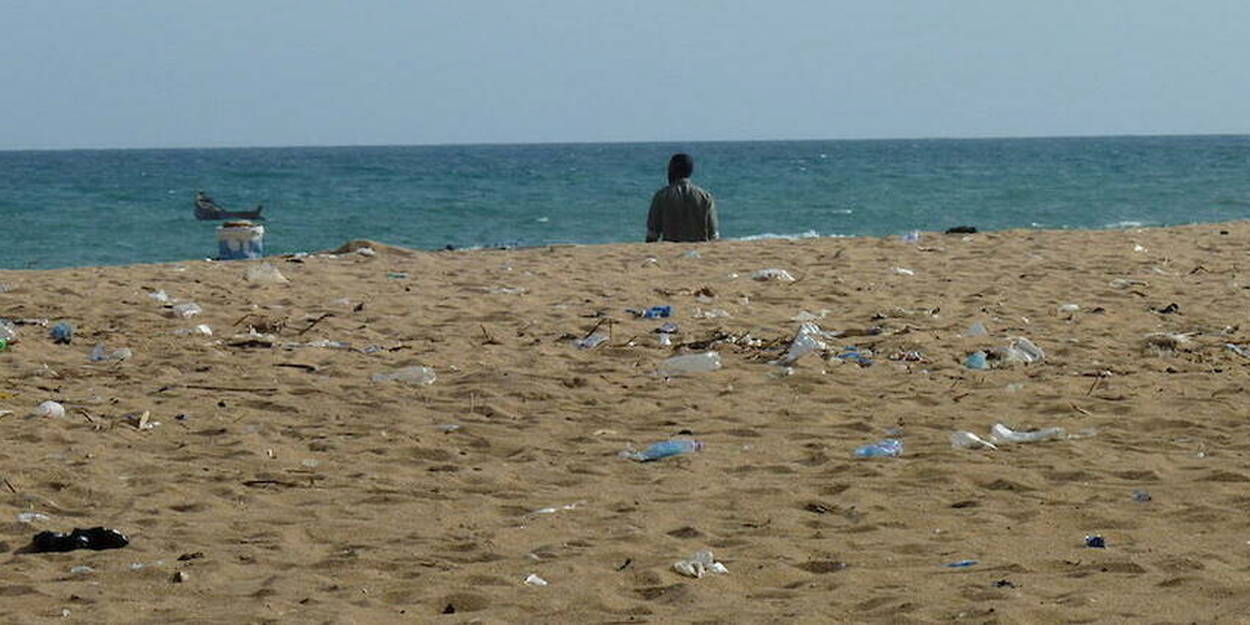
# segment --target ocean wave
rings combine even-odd
[[[809,230],[803,233],[795,234],[764,233],[731,238],[731,240],[746,241],[768,240],[777,239],[785,239],[789,240],[819,238],[823,236],[814,230]]]

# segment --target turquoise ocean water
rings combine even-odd
[[[0,212],[4,229],[0,268],[47,268],[196,259],[216,256],[216,222],[197,222],[192,215],[194,191],[205,190],[227,209],[239,210],[265,204],[267,254],[331,249],[350,239],[365,238],[420,249],[641,241],[650,196],[664,182],[667,157],[676,150],[696,156],[695,181],[716,196],[723,237],[886,235],[972,224],[982,230],[1017,228],[1111,228],[1235,220],[1250,217],[1250,136],[1170,136],[1166,137],[823,141],[297,148],[38,151],[0,151]]]

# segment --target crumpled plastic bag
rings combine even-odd
[[[713,554],[710,550],[702,550],[695,553],[688,559],[675,562],[673,566],[674,570],[680,574],[690,577],[701,578],[709,573],[718,574],[728,573],[728,569],[722,563],[715,561]]]

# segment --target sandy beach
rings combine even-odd
[[[18,340],[0,354],[3,364],[0,511],[5,557],[0,621],[16,623],[1114,623],[1237,623],[1250,607],[1250,424],[1243,404],[1250,366],[1250,327],[1241,329],[1250,297],[1250,222],[1137,230],[924,234],[914,244],[895,237],[421,252],[357,241],[334,254],[0,273],[0,316],[17,321]],[[25,553],[34,533],[95,526],[115,527],[132,541],[121,550]],[[954,449],[949,436],[965,430],[986,439],[998,422],[1018,431],[1063,428],[1052,440]],[[703,441],[703,451],[643,464],[619,455],[672,437]],[[720,370],[665,379],[656,368],[671,355],[717,351]],[[825,331],[824,346],[785,367],[775,363],[805,320]],[[672,565],[708,549],[727,571],[689,578]],[[855,458],[856,447],[891,436],[905,443],[897,458]],[[1018,336],[1045,352],[1032,364],[995,358]],[[432,384],[372,377],[411,367],[431,368]],[[75,327],[71,344],[54,344],[48,329],[61,320]],[[988,370],[968,369],[963,361],[978,349],[990,355]],[[628,311],[668,305],[673,316],[648,320]],[[247,279],[267,262],[288,282]],[[63,417],[32,416],[45,400],[63,404]],[[794,281],[752,279],[765,269],[784,269]],[[679,326],[667,347],[654,331],[667,321]],[[589,350],[576,342],[597,333],[610,336]],[[965,336],[980,321],[987,334]],[[179,317],[189,302],[202,312]]]

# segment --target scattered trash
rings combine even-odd
[[[1096,535],[1088,535],[1084,537],[1084,543],[1087,548],[1093,548],[1106,549],[1106,541],[1102,536]]]
[[[991,440],[997,443],[1019,443],[1036,442],[1066,438],[1066,431],[1060,427],[1053,427],[1029,431],[1015,431],[1000,423],[996,423],[991,430]]]
[[[188,319],[202,313],[202,308],[194,302],[187,302],[172,306],[171,311],[171,315],[178,318]]]
[[[659,345],[664,346],[670,346],[672,343],[672,333],[658,333],[658,341]]]
[[[1179,350],[1189,347],[1192,343],[1190,334],[1157,332],[1148,334],[1142,340],[1141,349],[1144,354],[1154,356],[1168,356]]]
[[[718,574],[725,574],[729,571],[722,563],[715,561],[713,553],[709,550],[702,550],[693,554],[689,559],[678,561],[673,564],[674,570],[682,575],[695,578],[701,578],[709,573]]]
[[[919,230],[913,230],[909,232],[902,235],[901,240],[906,243],[916,243],[920,241],[921,235]]]
[[[1028,339],[1024,337],[1012,337],[1009,341],[1005,355],[1000,359],[1006,363],[1017,362],[1022,362],[1025,364],[1030,364],[1041,362],[1045,357],[1045,353],[1037,346]]]
[[[40,532],[33,537],[30,551],[36,553],[59,552],[66,552],[80,549],[101,550],[122,548],[129,544],[129,539],[123,534],[117,530],[101,527],[94,527],[87,529],[74,528],[69,534],[49,531]]]
[[[160,290],[153,293],[149,293],[148,296],[153,299],[162,304],[169,303],[176,301],[168,295],[164,290]]]
[[[722,309],[709,309],[705,311],[696,307],[696,311],[691,316],[698,319],[727,318],[731,316],[728,312]]]
[[[580,349],[592,349],[608,340],[608,335],[597,333],[575,341],[575,345]]]
[[[644,318],[652,319],[657,318],[667,318],[671,316],[673,311],[671,305],[664,305],[662,306],[652,306],[644,311],[641,316]]]
[[[806,322],[801,325],[785,354],[780,358],[771,362],[770,364],[785,366],[789,366],[806,354],[816,351],[826,351],[829,347],[820,339],[828,335],[814,323]]]
[[[13,322],[7,319],[0,319],[0,339],[8,343],[13,343],[17,341],[18,336],[16,326]]]
[[[854,449],[854,456],[860,458],[899,457],[903,451],[903,441],[893,438],[887,438],[875,443],[863,445]]]
[[[1180,308],[1179,305],[1173,302],[1168,304],[1169,305],[1153,310],[1160,314],[1176,314],[1180,312]]]
[[[983,323],[979,321],[972,323],[964,332],[962,336],[969,337],[974,337],[987,335],[988,331]]]
[[[1074,313],[1080,311],[1080,305],[1073,303],[1068,303],[1059,306],[1057,310],[1064,313]]]
[[[751,278],[758,281],[768,281],[791,282],[796,280],[787,270],[776,268],[760,269],[752,274]]]
[[[78,565],[70,568],[70,574],[79,576],[91,574],[96,570],[91,567],[84,565]]]
[[[73,326],[66,322],[59,322],[50,330],[50,334],[55,344],[70,344],[73,336],[74,330]]]
[[[622,451],[619,455],[623,458],[644,462],[648,462],[683,454],[698,452],[704,448],[704,443],[700,441],[687,439],[673,439],[655,443],[640,452],[629,449]]]
[[[406,280],[411,276],[406,272],[387,272],[385,276],[389,279],[398,280]]]
[[[1230,343],[1225,343],[1226,348],[1238,355],[1243,357],[1250,358],[1250,351],[1245,347]]]
[[[50,400],[41,403],[36,409],[35,414],[37,417],[58,418],[63,418],[66,413],[65,409],[62,404]]]
[[[976,370],[985,370],[989,368],[986,352],[982,351],[976,351],[969,355],[963,362],[965,368]]]
[[[431,368],[423,366],[412,366],[399,369],[389,372],[381,372],[373,374],[370,378],[372,382],[398,381],[412,384],[425,385],[432,384],[436,379],[435,371]]]
[[[861,351],[857,346],[847,346],[840,351],[836,356],[839,360],[852,362],[862,367],[867,367],[873,364],[871,351],[867,350]]]
[[[587,503],[585,500],[581,500],[574,503],[556,507],[548,507],[535,510],[529,514],[534,515],[554,514],[560,511],[567,511],[574,510]]]
[[[38,512],[22,512],[17,514],[17,522],[25,524],[30,524],[39,521],[48,521],[51,519],[48,515]]]
[[[672,377],[682,375],[715,371],[722,368],[722,363],[719,353],[714,351],[704,353],[683,355],[672,357],[661,362],[657,370],[657,374],[662,377]]]
[[[531,573],[525,578],[524,582],[526,585],[543,586],[548,586],[549,582],[539,576],[535,574]]]
[[[132,351],[128,348],[120,348],[116,350],[109,350],[106,344],[100,343],[95,346],[89,356],[89,360],[94,362],[113,361],[113,360],[120,361],[125,360],[133,356]]]
[[[902,267],[891,267],[891,271],[897,275],[914,276],[915,274],[914,270]]]
[[[267,262],[249,267],[245,277],[247,281],[260,285],[289,284],[290,281],[272,264]]]
[[[365,247],[360,247],[355,250],[356,254],[367,257],[372,257],[376,256],[376,252],[372,247],[363,246]]]
[[[701,258],[701,253],[697,250],[691,249],[693,250],[689,250],[682,255],[685,258],[690,258],[694,259]]]
[[[160,425],[160,422],[150,421],[150,411],[145,411],[138,413],[125,414],[123,418],[137,429],[142,430],[150,430]]]
[[[184,328],[175,330],[175,334],[180,335],[185,335],[198,334],[208,336],[212,336],[213,334],[212,328],[205,324],[200,324],[192,328]]]
[[[982,448],[997,449],[997,446],[990,442],[983,439],[974,433],[966,431],[957,431],[950,434],[950,441],[953,448],[960,449],[978,449]]]
[[[974,566],[980,563],[979,561],[971,559],[964,559],[966,560],[961,560],[944,564],[945,567],[950,568],[966,568]]]
[[[1133,490],[1132,497],[1133,501],[1140,503],[1150,502],[1152,499],[1152,497],[1147,490]]]

